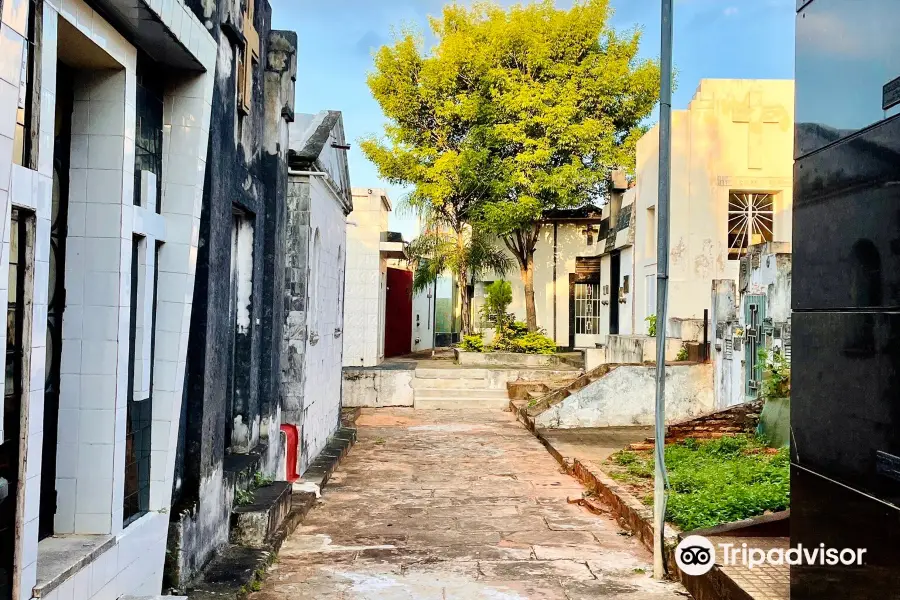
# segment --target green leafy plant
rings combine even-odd
[[[666,519],[686,531],[703,527],[707,527],[760,515],[768,511],[786,510],[790,504],[789,457],[787,447],[776,451],[766,448],[762,440],[750,435],[738,435],[707,441],[689,439],[666,446],[665,455],[670,485]],[[638,497],[642,497],[652,484],[654,460],[652,451],[621,451],[611,456],[609,461],[613,466],[612,478],[639,487]]]
[[[771,352],[761,348],[758,353],[758,359],[762,366],[762,383],[759,396],[765,400],[773,398],[785,398],[790,397],[791,387],[791,366],[789,361],[779,349]]]
[[[255,472],[253,480],[253,487],[256,488],[265,487],[270,485],[275,481],[271,478],[266,476],[260,472]]]
[[[689,357],[687,347],[684,345],[682,345],[675,359],[677,361],[687,361]]]
[[[485,348],[484,342],[481,334],[474,334],[470,335],[465,335],[462,342],[458,346],[460,350],[467,352],[475,352],[479,353],[484,352]]]
[[[246,506],[252,503],[254,499],[254,494],[252,490],[248,489],[236,489],[234,497],[234,503],[239,506]]]
[[[482,318],[484,323],[491,325],[496,329],[502,329],[514,318],[506,312],[512,301],[512,289],[511,285],[508,281],[498,280],[486,286],[485,291],[486,292],[485,301],[481,309]]]
[[[511,343],[513,352],[529,354],[540,354],[547,355],[554,354],[557,348],[555,342],[540,331],[535,332],[531,332],[515,339]]]
[[[645,318],[645,320],[648,324],[648,335],[655,338],[657,331],[657,315],[653,314]]]

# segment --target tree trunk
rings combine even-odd
[[[464,271],[457,275],[458,282],[457,283],[461,304],[461,313],[460,317],[461,321],[461,336],[471,335],[470,310],[470,303],[468,295],[467,275]]]
[[[520,267],[520,273],[524,284],[526,315],[526,320],[529,332],[533,332],[537,330],[534,284],[534,256],[533,251],[528,255],[524,269]]]
[[[464,266],[459,269],[457,275],[457,287],[460,298],[461,306],[461,313],[460,317],[461,327],[461,336],[470,335],[471,331],[468,289],[468,275],[467,270]],[[464,251],[465,240],[462,228],[459,226],[456,230],[457,238],[457,251],[461,256]]]
[[[534,290],[534,254],[540,228],[540,224],[535,224],[530,231],[518,231],[502,238],[505,245],[515,257],[519,264],[521,278],[524,286],[526,313],[526,321],[529,331],[533,332],[537,330],[536,310]]]

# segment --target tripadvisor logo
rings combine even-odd
[[[707,538],[700,536],[688,536],[681,541],[676,548],[675,553],[676,563],[683,573],[688,575],[697,576],[705,574],[712,568],[715,563],[715,547]]]
[[[864,564],[863,557],[868,550],[863,548],[829,548],[822,544],[817,547],[804,547],[802,544],[792,548],[773,548],[767,549],[751,547],[744,543],[739,546],[733,543],[719,543],[718,553],[724,566],[743,565],[750,569],[764,565],[806,565],[835,566],[839,564],[848,566]],[[716,563],[717,549],[710,540],[702,536],[693,535],[685,538],[676,546],[675,557],[678,568],[687,575],[698,576],[709,572]]]

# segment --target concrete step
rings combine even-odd
[[[484,378],[461,379],[453,378],[420,378],[416,377],[412,379],[411,384],[414,390],[425,389],[446,389],[477,388],[475,389],[487,388],[489,382]]]
[[[445,397],[466,398],[479,398],[494,399],[498,398],[503,399],[508,402],[508,392],[503,389],[488,389],[482,388],[478,389],[468,388],[444,388],[438,389],[420,388],[415,390],[415,401],[417,402],[423,398],[441,398]]]
[[[415,378],[420,379],[455,379],[459,380],[466,379],[487,379],[488,370],[484,369],[470,368],[448,368],[444,369],[438,368],[420,368],[415,369]]]
[[[471,409],[492,409],[505,410],[509,405],[509,400],[504,398],[474,398],[470,396],[464,397],[456,397],[416,398],[414,407],[417,409],[439,409],[448,410]]]
[[[263,548],[279,527],[291,508],[291,497],[292,487],[289,482],[277,481],[270,484],[252,490],[253,500],[244,505],[234,506],[231,517],[231,528],[230,539],[231,543],[250,548]]]

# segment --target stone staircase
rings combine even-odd
[[[505,409],[509,402],[506,386],[500,387],[492,381],[488,369],[466,368],[447,369],[443,368],[417,368],[412,383],[415,393],[415,409],[446,409],[489,408]]]
[[[509,404],[510,410],[516,414],[522,422],[531,428],[535,417],[579,390],[600,379],[618,365],[612,364],[604,364],[576,378],[551,384],[544,382],[508,382],[510,400]]]

